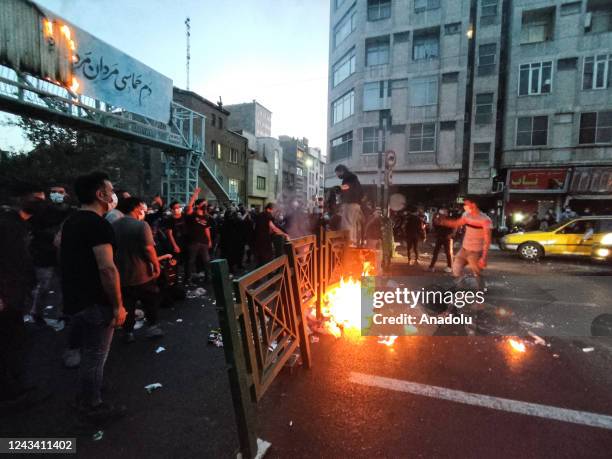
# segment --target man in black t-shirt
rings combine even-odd
[[[274,224],[274,213],[277,205],[269,202],[265,207],[264,211],[258,214],[255,221],[254,241],[255,249],[255,253],[257,261],[257,265],[261,266],[267,263],[273,259],[272,240],[272,234],[277,234],[289,239],[289,236]]]
[[[207,202],[204,200],[196,202],[192,212],[185,216],[185,236],[188,258],[186,265],[185,278],[186,282],[190,282],[192,274],[196,271],[196,263],[198,258],[202,261],[205,272],[205,282],[207,282],[210,276],[210,266],[209,251],[212,247],[212,242],[209,217],[207,214]]]
[[[363,224],[363,214],[361,210],[361,201],[363,197],[363,192],[359,181],[356,175],[349,171],[347,167],[343,165],[339,165],[335,168],[336,176],[342,180],[341,188],[342,210],[342,229],[349,230],[349,238],[352,245],[356,245],[360,243],[361,237],[361,231]]]
[[[106,173],[96,172],[77,178],[75,185],[75,193],[81,205],[80,210],[69,217],[63,225],[60,248],[60,261],[65,313],[72,316],[72,325],[71,334],[81,336],[81,362],[79,372],[79,390],[77,400],[80,411],[90,419],[107,419],[125,413],[125,407],[114,407],[103,402],[101,397],[102,377],[115,327],[123,324],[126,315],[121,296],[119,274],[113,259],[114,234],[111,225],[102,217],[110,208],[113,201],[113,187]]]

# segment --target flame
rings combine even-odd
[[[399,336],[390,335],[392,336],[383,336],[379,337],[378,343],[383,344],[389,347],[393,346],[393,345],[398,337]]]
[[[514,351],[522,353],[526,352],[526,348],[523,342],[511,338],[507,340],[509,344]]]
[[[338,286],[331,288],[323,297],[322,316],[326,319],[323,326],[328,332],[337,338],[344,334],[354,335],[356,331],[358,335],[361,325],[361,310],[359,306],[361,299],[361,282],[350,278],[346,281],[342,278]]]
[[[71,33],[70,28],[66,25],[65,24],[60,27],[61,34],[62,33],[68,41],[71,41]]]
[[[50,36],[54,35],[53,34],[53,23],[47,19],[45,18],[43,19],[44,29],[45,35]]]
[[[328,333],[336,337],[342,337],[354,339],[359,339],[361,336],[361,331],[362,319],[360,306],[361,302],[361,280],[356,280],[351,277],[347,279],[343,277],[338,284],[334,286],[325,293],[323,297],[323,303],[321,312],[324,319],[322,326],[324,332]],[[372,263],[365,261],[362,267],[362,271],[361,275],[365,277],[373,275],[375,270]],[[391,347],[397,339],[397,336],[380,336],[378,343]]]
[[[70,88],[71,91],[75,93],[77,92],[80,85],[77,79],[73,76],[72,78],[72,82]]]

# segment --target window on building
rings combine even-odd
[[[546,61],[548,62],[543,62],[520,65],[519,74],[519,95],[535,95],[549,93],[551,92],[552,72],[552,61]]]
[[[338,99],[332,103],[332,124],[336,124],[353,115],[354,113],[354,90],[351,91],[342,96]]]
[[[435,123],[419,123],[410,125],[409,146],[409,152],[413,153],[418,152],[431,152],[435,151],[435,138],[436,132]]]
[[[385,19],[391,17],[391,0],[367,0],[367,11],[368,21],[375,21]]]
[[[600,55],[585,57],[583,71],[583,90],[596,89],[602,89],[612,87],[612,54],[602,54]]]
[[[410,106],[414,107],[421,106],[435,105],[438,101],[438,82],[437,77],[425,77],[423,78],[416,78],[409,81],[410,93]]]
[[[459,72],[447,72],[442,74],[442,83],[454,83],[458,82],[459,74]]]
[[[571,57],[567,58],[564,58],[558,59],[557,64],[557,69],[558,71],[567,70],[574,70],[577,68],[577,64],[578,58],[576,57]]]
[[[239,180],[235,179],[229,179],[228,182],[228,192],[230,200],[235,201],[237,201],[239,196],[240,182]]]
[[[579,144],[612,143],[612,111],[602,111],[600,112],[581,113]]]
[[[481,0],[480,4],[481,8],[481,18],[489,17],[493,17],[497,15],[498,0]]]
[[[303,176],[303,169],[300,167],[296,167],[296,175],[299,176]]]
[[[496,66],[496,57],[497,43],[491,43],[489,44],[483,44],[479,45],[478,54],[478,76],[483,76],[490,75],[494,74]]]
[[[217,149],[216,145],[217,145],[216,141],[212,140],[211,143],[211,147],[210,154],[212,157],[216,156]]]
[[[481,169],[490,167],[490,157],[491,143],[474,143],[473,166],[474,169]]]
[[[352,131],[346,133],[341,136],[331,140],[331,157],[330,155],[331,163],[345,158],[350,158],[352,154],[352,140],[353,138]]]
[[[264,190],[265,192],[266,186],[266,178],[261,176],[257,176],[256,181],[256,188],[259,190]]]
[[[538,146],[547,144],[548,116],[535,116],[533,117],[519,117],[517,121],[517,131],[516,146]]]
[[[223,129],[223,119],[224,118],[220,117],[218,119],[218,125],[219,129]]]
[[[237,164],[239,161],[239,153],[237,149],[231,148],[230,151],[230,162],[233,163]]]
[[[494,93],[482,93],[476,95],[476,109],[475,120],[476,124],[489,124],[492,122],[493,114],[493,105]]]
[[[445,32],[445,34],[448,35],[457,34],[461,32],[461,24],[462,23],[459,22],[455,23],[447,24],[444,26]]]
[[[389,80],[385,80],[381,81],[364,83],[363,106],[363,111],[379,110],[384,108],[385,103],[384,102],[386,98],[390,97],[391,93],[391,86]]]
[[[214,128],[216,125],[216,115],[214,114],[212,114],[211,123],[211,124]]]
[[[589,0],[587,4],[587,14],[590,15],[590,24],[586,23],[585,28],[587,33],[603,33],[612,31],[612,2],[609,0]]]
[[[217,150],[216,155],[218,160],[222,160],[222,146],[219,142],[216,147],[217,147]]]
[[[390,43],[389,36],[381,37],[366,39],[366,66],[384,65],[389,63],[389,55]]]
[[[574,14],[577,14],[581,12],[582,2],[580,1],[575,1],[577,2],[566,3],[561,5],[560,12],[562,16]]]
[[[555,7],[528,11],[524,11],[522,17],[521,40],[521,44],[525,44],[534,43],[552,40],[554,35],[554,25]]]
[[[356,10],[354,5],[337,24],[334,28],[333,36],[334,38],[334,47],[338,46],[355,30],[356,26]]]
[[[378,127],[367,127],[363,128],[363,132],[362,153],[367,154],[376,153],[378,150]]]
[[[335,63],[332,70],[333,76],[333,87],[337,86],[339,83],[343,81],[355,72],[356,59],[355,48],[353,47],[352,49]]]
[[[415,31],[413,38],[413,60],[430,59],[435,59],[439,58],[439,30],[429,30],[425,31]]]
[[[342,6],[346,0],[334,0],[334,6],[336,10]]]
[[[422,12],[427,10],[431,10],[440,8],[440,0],[414,0],[414,6],[415,12]]]

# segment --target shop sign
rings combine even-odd
[[[507,187],[510,193],[564,193],[567,191],[568,175],[568,169],[517,169],[509,171],[507,182]]]
[[[608,194],[612,193],[612,167],[586,167],[584,168],[576,168],[574,171],[570,191],[575,194],[596,193]]]

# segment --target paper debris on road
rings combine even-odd
[[[161,383],[153,383],[144,387],[147,392],[150,393],[155,390],[163,387]]]
[[[207,293],[206,289],[205,289],[201,287],[195,288],[197,289],[187,291],[187,295],[186,293],[187,298],[191,299],[196,298],[200,298],[205,297]]]
[[[165,351],[166,349],[162,346],[160,346],[154,351],[158,354]]]
[[[54,306],[52,305],[47,305],[45,308],[45,310],[50,310],[54,308]]]
[[[209,344],[213,344],[217,347],[223,347],[223,339],[222,334],[220,329],[211,329],[209,333],[208,338],[208,342]]]
[[[587,347],[582,349],[583,352],[588,353],[594,351],[594,347]]]
[[[95,432],[92,437],[93,441],[98,441],[102,440],[102,439],[104,435],[104,431],[98,430],[100,431]]]
[[[547,344],[545,340],[534,333],[530,331],[528,331],[528,333],[534,340],[535,344],[541,345],[544,346]]]
[[[290,427],[294,426],[293,425],[293,421],[290,421],[289,424]]]
[[[180,319],[176,319],[176,323],[177,321],[178,323],[183,322],[183,319],[179,318]]]

